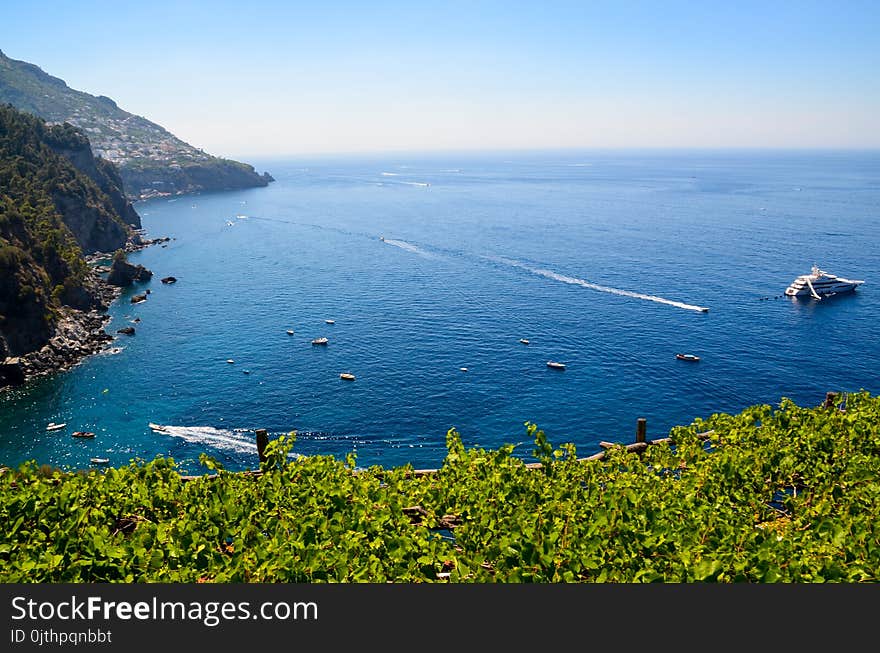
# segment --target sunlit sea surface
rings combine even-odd
[[[638,417],[646,418],[649,438],[664,437],[673,426],[790,397],[800,405],[819,405],[828,391],[880,390],[880,154],[874,152],[723,152],[651,153],[553,152],[329,158],[253,162],[277,179],[266,188],[158,199],[136,204],[148,236],[174,238],[129,256],[155,273],[150,282],[133,286],[112,307],[108,332],[133,324],[135,336],[118,335],[109,352],[94,356],[70,371],[0,394],[0,464],[15,465],[27,460],[69,468],[89,468],[91,456],[107,457],[114,466],[161,455],[173,457],[185,471],[197,472],[199,453],[208,453],[231,470],[256,467],[255,429],[266,428],[272,438],[295,430],[295,453],[356,455],[357,465],[436,467],[443,463],[446,432],[455,426],[468,446],[518,445],[515,455],[532,455],[524,423],[534,421],[554,445],[573,442],[580,456],[595,453],[601,440],[633,442]],[[785,286],[815,265],[843,277],[866,280],[855,293],[818,300],[783,298]],[[150,288],[148,301],[132,306],[130,296]],[[676,352],[695,353],[700,362],[677,361]],[[70,437],[74,430],[95,431],[93,440]],[[48,422],[67,423],[65,430],[46,432]],[[548,368],[547,361],[564,362],[565,370]],[[317,337],[329,338],[326,347],[310,344]]]

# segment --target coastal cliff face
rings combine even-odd
[[[165,194],[177,194],[207,191],[235,190],[266,185],[275,179],[267,173],[259,174],[250,165],[231,160],[215,158],[209,161],[197,161],[175,166],[157,166],[151,161],[133,161],[121,168],[120,172],[126,188],[138,189],[137,196],[144,199]]]
[[[51,123],[69,123],[83,130],[91,144],[91,149],[98,158],[111,162],[119,169],[118,184],[132,200],[164,195],[265,186],[274,179],[267,173],[259,174],[248,164],[215,157],[181,140],[160,126],[142,117],[123,110],[109,97],[95,96],[69,88],[63,80],[49,75],[33,64],[9,58],[0,51],[0,101],[42,118]],[[125,216],[124,206],[116,209]],[[125,219],[131,223],[132,215]]]
[[[88,137],[69,124],[53,126],[47,133],[47,142],[53,151],[69,160],[78,170],[86,175],[107,196],[115,213],[119,215],[126,224],[138,229],[142,227],[140,217],[124,193],[123,182],[119,172],[114,165],[103,159],[94,156]],[[89,250],[88,245],[84,249]]]
[[[40,119],[0,104],[0,362],[9,357],[24,357],[20,363],[27,378],[28,372],[61,367],[63,363],[89,352],[107,337],[100,328],[102,321],[97,311],[106,309],[116,292],[108,287],[85,262],[83,252],[112,251],[125,247],[134,226],[140,224],[137,214],[118,188],[118,174],[92,156],[87,137],[69,125],[48,126]],[[89,337],[76,341],[62,334],[82,335],[87,330]]]

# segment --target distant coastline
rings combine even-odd
[[[258,173],[250,164],[214,156],[185,142],[150,120],[122,109],[109,96],[96,96],[70,88],[63,80],[48,74],[34,64],[9,58],[0,50],[0,104],[8,103],[16,108],[41,118],[51,125],[68,123],[82,130],[89,138],[94,155],[117,166],[126,197],[131,201],[173,195],[181,195],[204,191],[234,190],[269,185],[274,179],[268,172]]]

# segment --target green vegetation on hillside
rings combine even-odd
[[[844,408],[801,408],[784,398],[778,407],[754,406],[737,415],[717,414],[671,430],[673,442],[655,443],[640,454],[610,448],[603,460],[579,461],[572,445],[554,449],[535,425],[527,425],[541,467],[529,469],[509,445],[496,450],[466,449],[454,429],[447,434],[447,458],[436,474],[416,475],[410,467],[356,469],[353,456],[343,461],[321,456],[289,460],[290,439],[272,441],[260,474],[228,473],[209,457],[202,461],[214,473],[188,482],[180,477],[172,460],[161,458],[116,469],[64,472],[29,463],[0,475],[0,579],[4,582],[539,582],[551,583],[598,582],[877,582],[880,577],[880,399],[861,392],[847,396]]]
[[[0,105],[0,359],[9,354],[15,355],[39,348],[49,335],[57,306],[66,304],[79,308],[89,308],[90,297],[84,288],[88,269],[82,257],[83,249],[106,245],[120,247],[124,245],[129,231],[110,198],[96,182],[59,152],[69,153],[74,157],[85,151],[87,160],[94,166],[86,137],[69,125],[46,126],[42,120],[6,105]],[[103,179],[96,170],[96,179]]]

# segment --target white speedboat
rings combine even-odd
[[[46,426],[46,431],[52,431],[59,430],[65,427],[66,427],[66,423],[61,423],[57,424],[53,422],[51,422]]]
[[[564,370],[566,366],[565,365],[564,363],[553,361],[548,361],[547,366],[554,369]]]
[[[824,296],[854,291],[857,287],[865,282],[861,280],[851,280],[836,276],[820,269],[815,264],[809,274],[799,276],[785,289],[785,295],[796,297],[806,297],[810,296],[816,299],[820,299]]]
[[[312,340],[312,345],[327,345],[329,340],[325,337],[321,337]]]

